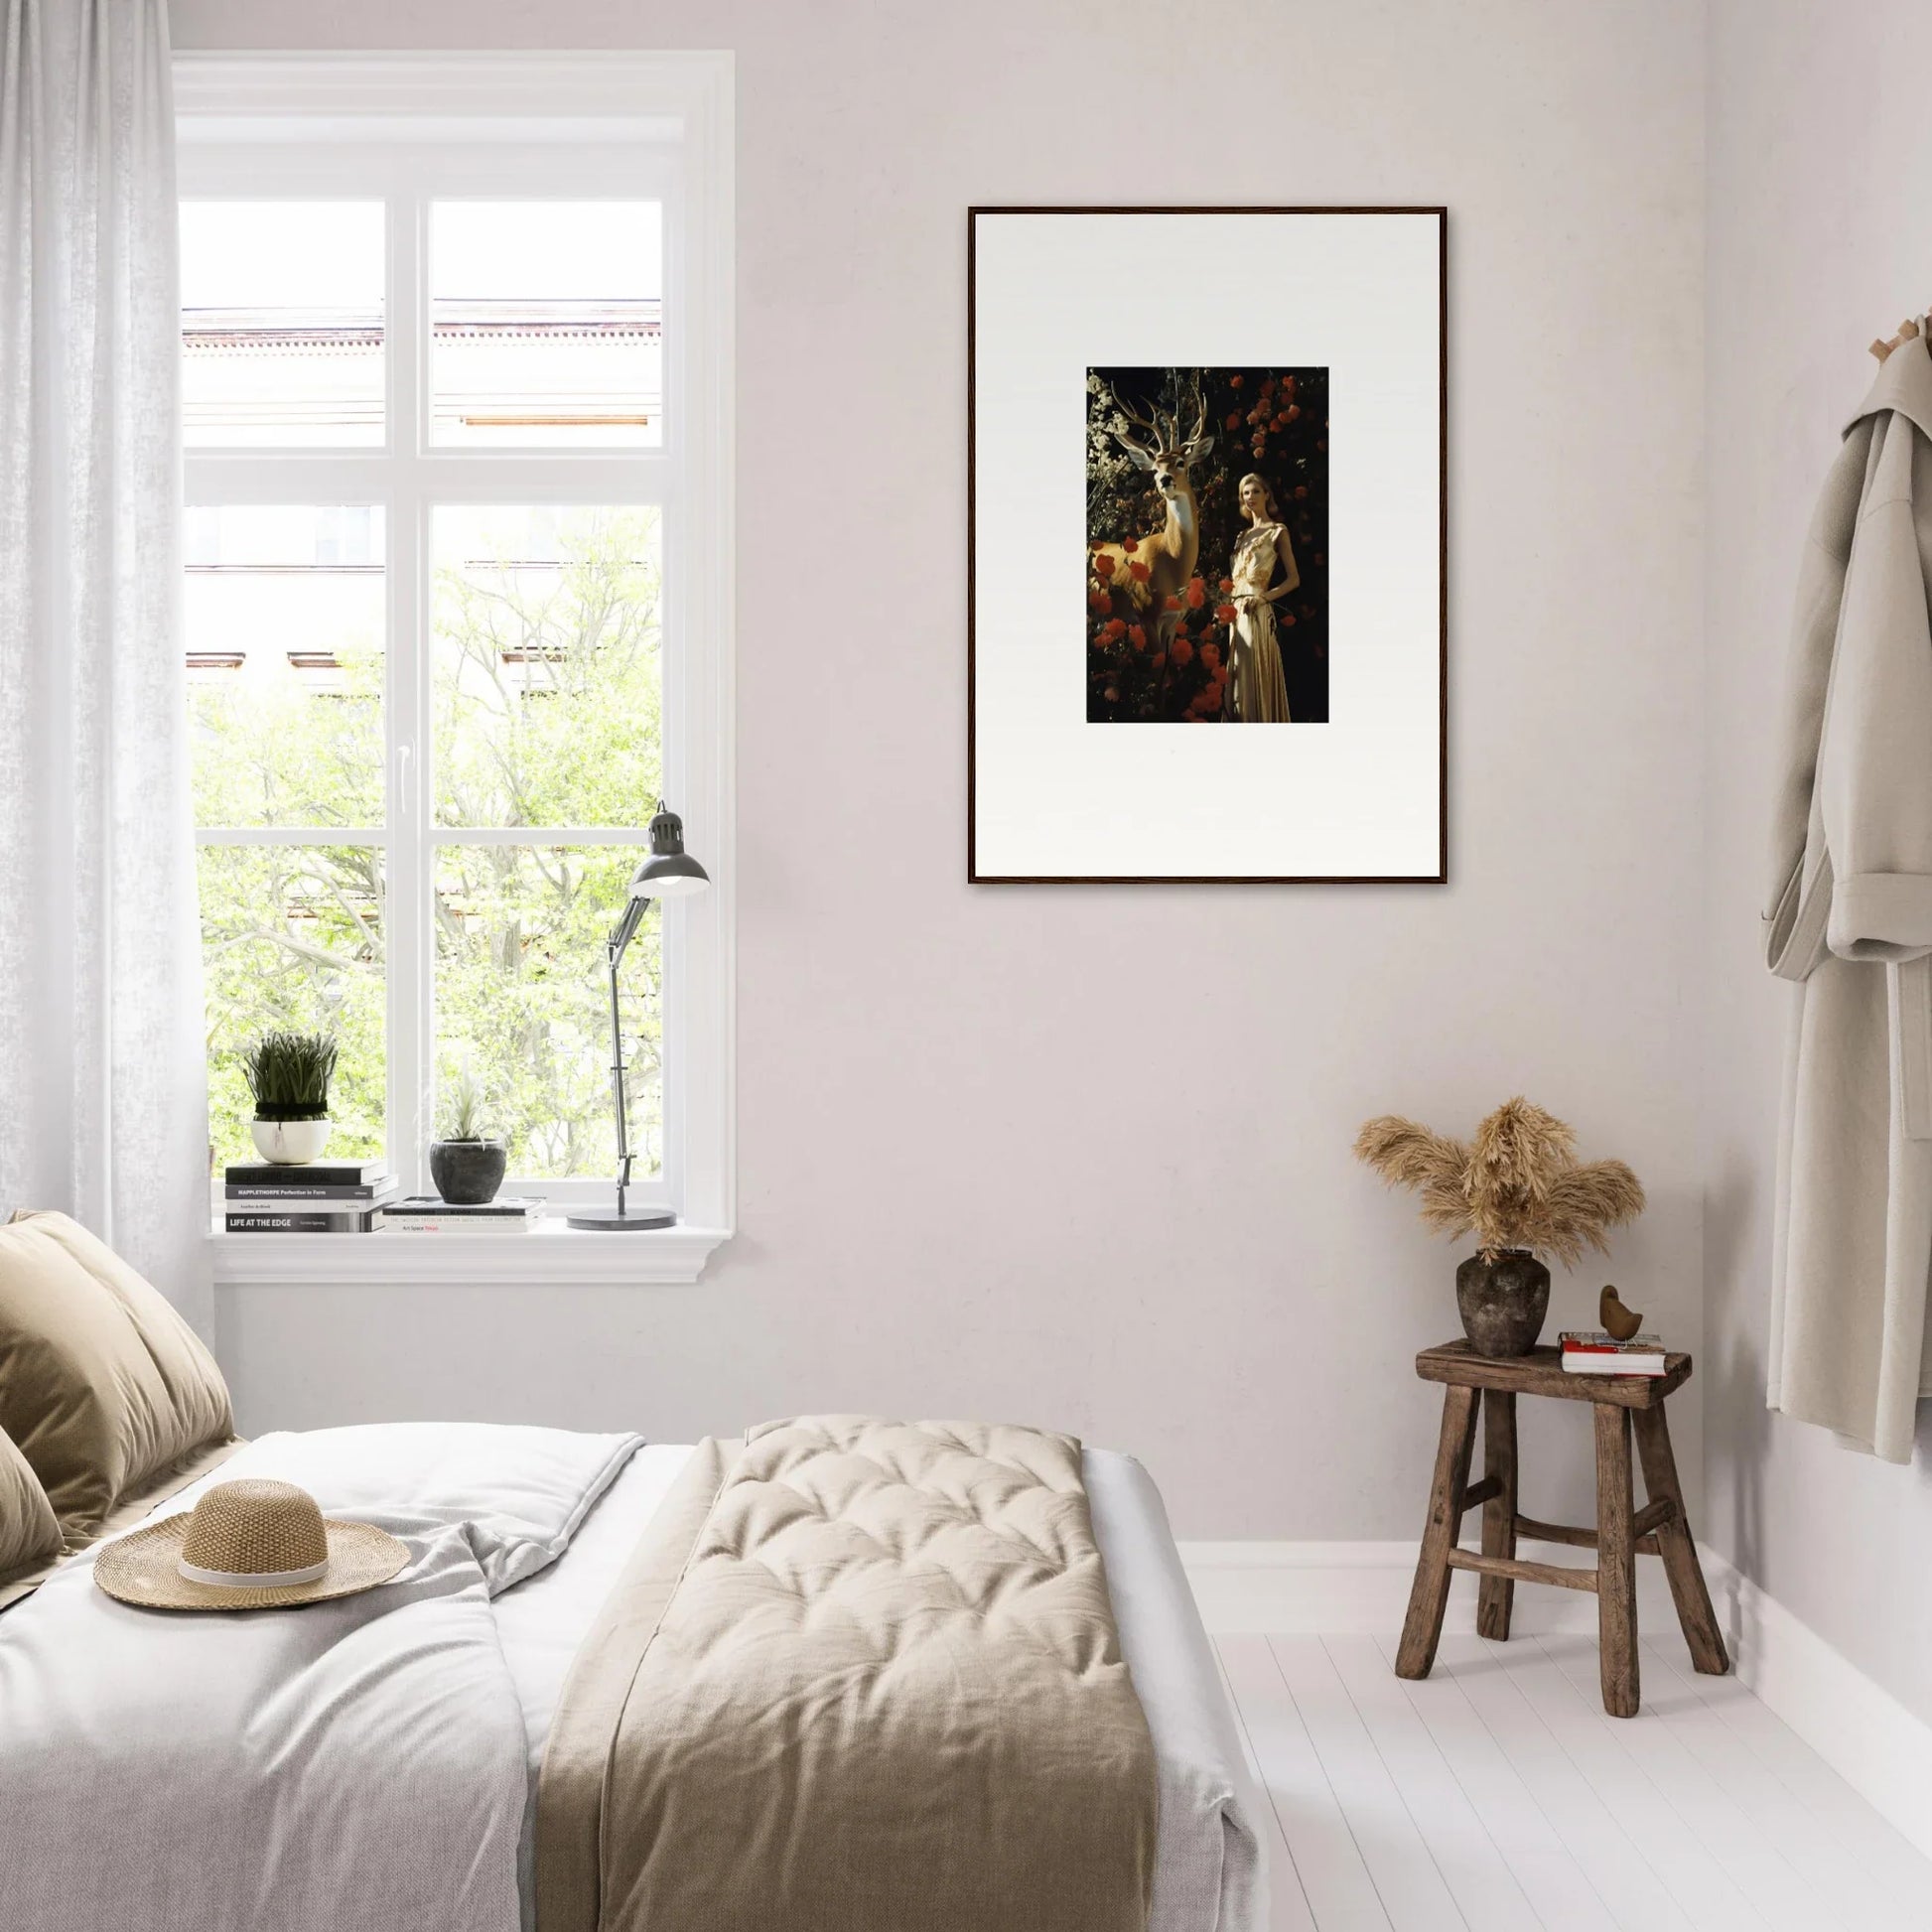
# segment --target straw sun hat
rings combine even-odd
[[[301,1488],[279,1481],[251,1477],[217,1484],[204,1493],[191,1513],[180,1513],[105,1546],[94,1563],[94,1582],[115,1598],[137,1606],[182,1609],[249,1609],[302,1604],[349,1595],[389,1581],[410,1561],[406,1544],[370,1524],[323,1518],[314,1498]]]

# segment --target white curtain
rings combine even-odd
[[[63,1207],[114,1246],[206,1331],[210,1323],[204,1047],[179,608],[180,446],[178,274],[170,57],[164,0],[0,0],[6,23],[0,54],[0,1206]]]

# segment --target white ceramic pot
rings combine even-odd
[[[288,1121],[254,1120],[250,1126],[255,1146],[265,1161],[280,1165],[303,1165],[319,1159],[328,1144],[333,1123],[326,1118]]]

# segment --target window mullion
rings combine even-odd
[[[387,346],[390,557],[389,723],[389,1153],[392,1167],[407,1192],[425,1191],[426,1109],[429,1099],[431,929],[430,879],[425,848],[429,787],[429,714],[426,695],[427,610],[426,507],[414,483],[422,353],[424,204],[404,178],[390,200]]]

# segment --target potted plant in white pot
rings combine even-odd
[[[429,1147],[429,1163],[432,1178],[442,1200],[454,1205],[484,1205],[493,1199],[505,1176],[508,1149],[504,1140],[487,1132],[483,1123],[483,1098],[475,1081],[466,1070],[454,1084],[446,1117],[448,1132]]]
[[[272,1032],[258,1037],[243,1054],[243,1070],[256,1104],[251,1137],[264,1160],[280,1165],[301,1165],[318,1160],[328,1143],[332,1124],[328,1117],[329,1085],[337,1064],[338,1044],[330,1035]]]

